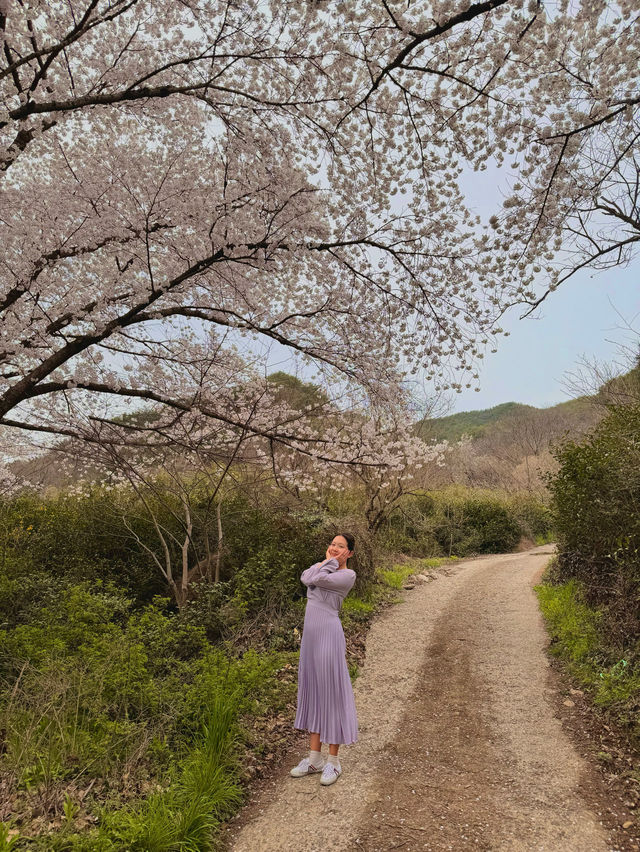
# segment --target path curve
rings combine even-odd
[[[481,558],[438,569],[436,578],[403,593],[404,600],[376,619],[367,637],[366,659],[355,688],[360,727],[359,744],[340,750],[344,774],[334,786],[321,788],[317,775],[297,780],[287,776],[287,766],[244,810],[228,844],[231,852],[330,852],[359,849],[369,852],[428,850],[498,850],[522,852],[610,852],[606,831],[580,794],[591,769],[574,749],[554,712],[545,647],[548,641],[533,589],[549,559],[551,550],[547,546],[523,553]]]

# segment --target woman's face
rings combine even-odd
[[[351,551],[349,551],[346,539],[341,534],[334,537],[327,550],[328,557],[337,558],[340,564],[344,564],[351,555]]]

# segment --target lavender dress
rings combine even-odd
[[[316,563],[301,574],[301,581],[308,587],[306,611],[300,653],[298,680],[298,701],[295,728],[319,733],[322,743],[349,744],[357,741],[357,718],[354,697],[345,657],[346,645],[339,613],[343,601],[356,580],[356,573],[349,568],[339,569],[337,560],[333,558],[323,564]]]

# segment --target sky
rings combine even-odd
[[[579,370],[583,360],[605,364],[621,363],[624,354],[621,348],[625,343],[635,350],[640,342],[640,253],[631,265],[601,271],[585,269],[563,282],[556,291],[550,294],[534,314],[521,319],[524,308],[514,309],[500,320],[500,325],[511,334],[507,337],[498,336],[496,354],[487,349],[484,359],[478,362],[480,390],[471,389],[437,398],[436,410],[439,415],[488,408],[507,402],[517,402],[543,408],[567,401],[578,394],[570,389],[571,373]],[[511,192],[509,187],[516,177],[507,165],[501,170],[490,164],[484,172],[468,172],[461,176],[461,185],[467,206],[485,221],[500,208],[502,199]],[[289,352],[276,345],[269,347],[269,369],[296,372]],[[430,397],[430,385],[417,381],[415,389],[416,395]],[[637,329],[634,338],[625,325]],[[303,369],[301,378],[309,378]]]
[[[578,272],[547,297],[536,313],[521,321],[522,310],[515,310],[499,324],[510,333],[509,337],[498,337],[498,353],[488,351],[480,365],[480,391],[466,390],[449,398],[450,413],[489,408],[502,403],[514,401],[540,407],[548,407],[568,400],[574,395],[567,388],[567,374],[578,369],[582,358],[600,363],[621,360],[620,344],[629,343],[629,332],[622,330],[626,323],[635,327],[640,342],[640,254],[636,253],[634,263],[629,266],[600,271],[586,269]],[[467,206],[485,220],[500,207],[502,198],[511,193],[510,186],[517,177],[507,165],[500,170],[490,163],[485,172],[465,172],[460,179]]]
[[[501,321],[501,326],[511,333],[509,337],[499,336],[496,353],[488,352],[479,364],[480,392],[470,389],[438,401],[438,413],[445,414],[489,408],[507,402],[517,402],[543,408],[567,401],[577,394],[570,389],[570,373],[579,370],[582,360],[614,365],[624,361],[624,346],[636,348],[640,341],[640,256],[636,256],[634,263],[626,268],[615,268],[598,272],[584,270],[565,282],[544,301],[536,313],[520,320],[522,309],[514,310]],[[277,345],[271,346],[270,369],[294,372],[289,353]],[[638,333],[633,336],[625,326],[633,326]],[[423,385],[423,390],[428,394],[430,385]]]
[[[506,402],[514,401],[545,408],[570,399],[573,395],[567,388],[567,374],[579,368],[581,359],[609,363],[621,360],[620,344],[630,344],[630,332],[623,327],[628,324],[638,329],[640,342],[640,256],[634,263],[628,267],[593,273],[586,271],[565,282],[545,300],[536,314],[521,320],[519,311],[514,311],[501,325],[511,333],[509,337],[499,339],[497,353],[486,353],[480,369],[480,392],[469,390],[451,397],[449,413],[487,408]]]

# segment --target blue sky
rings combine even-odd
[[[518,312],[513,312],[502,326],[512,334],[499,340],[497,353],[485,355],[480,373],[481,392],[466,391],[451,398],[451,412],[488,408],[504,402],[514,401],[544,407],[568,400],[571,396],[562,382],[566,374],[578,367],[581,357],[602,362],[613,362],[620,357],[618,344],[629,342],[629,333],[622,328],[625,321],[640,330],[640,257],[636,257],[635,263],[627,268],[613,269],[597,273],[584,272],[576,275],[548,297],[535,315],[520,321]]]
[[[636,326],[640,342],[640,254],[632,265],[598,272],[586,269],[576,274],[548,296],[537,312],[521,321],[522,310],[514,310],[501,324],[511,335],[499,338],[497,354],[488,351],[481,363],[479,393],[472,389],[450,397],[451,412],[488,408],[501,403],[513,401],[541,407],[551,406],[572,397],[566,387],[566,374],[578,368],[582,357],[600,362],[612,362],[620,358],[619,343],[629,342],[629,335],[621,329],[625,321]],[[483,173],[469,171],[462,175],[461,184],[467,205],[485,220],[500,207],[503,197],[511,193],[510,187],[516,176],[507,165],[501,169],[491,164]]]
[[[638,330],[634,345],[640,344],[640,253],[632,265],[603,271],[581,270],[548,296],[536,313],[520,320],[523,308],[514,310],[499,323],[511,336],[498,338],[498,351],[493,353],[488,349],[483,360],[479,363],[480,391],[467,390],[440,401],[437,412],[448,413],[489,408],[502,403],[513,401],[545,408],[570,399],[572,394],[567,386],[567,374],[578,369],[582,358],[601,363],[612,363],[621,359],[620,344],[630,343],[630,334],[622,328],[626,322]],[[499,169],[492,165],[485,171],[477,173],[470,171],[462,176],[461,184],[467,205],[485,221],[500,208],[503,196],[510,193],[509,184],[515,179],[509,168]],[[269,369],[296,372],[290,353],[276,345],[270,347]],[[433,389],[427,384],[421,386],[418,380],[415,391],[429,396]]]

